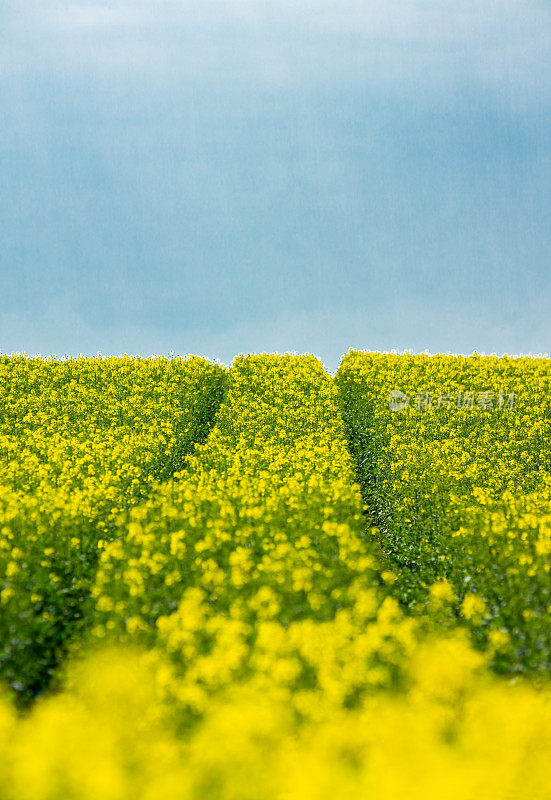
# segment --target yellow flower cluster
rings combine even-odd
[[[487,677],[480,658],[459,634],[445,639],[422,641],[410,649],[402,667],[406,689],[373,693],[352,708],[337,704],[331,687],[318,693],[316,713],[297,723],[296,708],[281,689],[282,679],[235,682],[224,692],[213,696],[198,722],[183,732],[175,709],[177,703],[166,698],[179,687],[173,668],[156,649],[144,652],[110,649],[93,654],[70,670],[66,691],[38,701],[30,715],[18,720],[9,706],[0,704],[0,790],[4,800],[290,800],[343,800],[374,797],[390,800],[488,799],[548,800],[551,795],[547,774],[551,749],[551,694]]]
[[[182,467],[184,457],[191,451],[194,441],[204,437],[224,392],[225,370],[202,359],[79,358],[61,361],[22,357],[0,357],[0,674],[24,702],[46,686],[64,645],[82,619],[83,605],[94,576],[98,550],[117,533],[116,520],[121,511],[148,494],[155,482]]]
[[[411,608],[436,615],[446,609],[471,625],[476,643],[494,650],[494,665],[501,670],[550,672],[551,666],[551,538],[549,532],[551,516],[551,468],[547,449],[551,436],[551,397],[548,390],[551,373],[551,359],[531,358],[401,355],[351,352],[344,357],[336,378],[342,397],[350,444],[356,460],[366,501],[370,505],[382,546],[390,558],[399,578],[396,585],[400,599]],[[401,392],[402,407],[392,408],[391,392]]]

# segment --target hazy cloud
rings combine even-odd
[[[551,5],[540,0],[460,0],[445,4],[438,0],[338,0],[156,0],[113,0],[103,2],[69,3],[59,0],[17,0],[6,5],[3,45],[17,44],[9,54],[19,64],[50,68],[54,60],[64,57],[64,64],[97,69],[134,69],[224,78],[293,86],[298,80],[322,83],[359,82],[396,91],[421,85],[446,92],[458,80],[474,80],[519,102],[528,101],[534,93],[551,97],[551,85],[545,76],[551,68]]]
[[[94,29],[108,29],[126,27],[134,27],[145,24],[149,17],[144,11],[126,4],[120,3],[113,6],[67,4],[64,8],[42,9],[38,11],[38,21],[46,27],[56,28],[62,31],[74,31]]]

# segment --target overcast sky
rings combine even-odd
[[[551,353],[551,3],[535,0],[378,0],[212,0],[100,1],[0,0],[0,350],[44,355],[194,353],[228,362],[239,352],[314,352],[332,370],[348,348],[444,352]]]

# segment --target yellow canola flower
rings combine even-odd
[[[481,618],[485,615],[487,609],[484,600],[479,595],[471,593],[467,593],[464,598],[461,605],[461,613],[467,620]]]
[[[441,604],[450,603],[455,600],[455,593],[452,585],[446,579],[442,579],[434,582],[430,587],[429,591],[431,600],[437,605]]]

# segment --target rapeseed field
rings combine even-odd
[[[78,359],[59,362],[15,357],[0,359],[0,389],[5,412],[0,419],[0,679],[0,797],[13,800],[277,800],[484,798],[510,800],[551,798],[551,693],[549,685],[551,556],[550,367],[547,359],[405,356],[349,352],[333,380],[314,356],[237,356],[230,369],[200,359]]]

